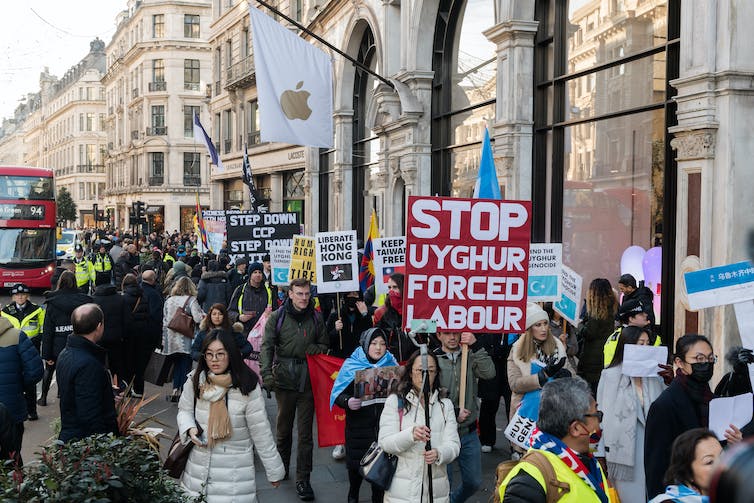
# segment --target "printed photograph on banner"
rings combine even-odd
[[[390,276],[395,272],[397,267],[402,272],[405,265],[405,236],[392,237],[378,238],[373,241],[374,256],[373,261],[375,273],[375,287],[377,295],[388,294],[387,282]]]
[[[289,284],[288,278],[291,259],[291,246],[288,247],[275,245],[270,247],[269,253],[270,255],[270,262],[272,277],[272,284],[279,286],[288,286]]]
[[[427,319],[436,321],[438,329],[459,332],[524,332],[531,225],[531,201],[519,201],[410,196],[408,206],[406,244],[403,318],[404,326],[411,327],[411,319]]]
[[[384,403],[389,395],[396,387],[404,371],[404,367],[398,366],[391,366],[389,367],[378,367],[357,371],[354,380],[354,397],[362,399],[362,406],[369,405],[375,403]]]
[[[562,243],[532,243],[530,247],[528,280],[527,285],[527,292],[528,302],[551,302],[560,300],[561,294]]]
[[[355,291],[359,291],[357,239],[356,231],[325,232],[317,233],[315,237],[317,276],[319,280],[317,293],[331,293]]]
[[[226,210],[225,217],[229,255],[232,261],[244,256],[251,262],[262,262],[263,257],[268,254],[271,246],[278,246],[291,247],[293,236],[299,232],[298,214],[294,212],[284,213],[254,213],[250,211],[234,210]]]
[[[290,264],[288,278],[288,282],[298,278],[308,279],[312,284],[316,284],[316,262],[315,241],[313,237],[298,235],[294,235],[292,239]]]

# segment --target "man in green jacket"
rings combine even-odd
[[[448,466],[448,475],[451,485],[450,503],[462,503],[472,496],[482,484],[481,445],[477,431],[478,408],[477,401],[477,391],[478,379],[493,379],[496,374],[494,363],[484,348],[474,348],[476,337],[470,332],[457,333],[440,332],[436,335],[441,344],[435,351],[440,369],[440,385],[448,390],[450,399],[455,406],[461,448],[458,458]],[[462,343],[469,346],[466,375],[464,404],[462,408],[459,402],[461,379],[462,353],[461,347]],[[460,483],[452,477],[455,465],[459,466],[461,473]]]
[[[286,480],[288,476],[292,446],[292,433],[295,416],[298,412],[298,451],[296,465],[296,488],[299,498],[304,501],[314,500],[314,494],[309,480],[313,459],[313,434],[314,400],[305,355],[325,353],[328,348],[328,338],[321,315],[315,310],[310,290],[310,282],[305,279],[294,279],[290,284],[289,297],[283,306],[271,314],[266,324],[260,352],[260,372],[266,388],[275,391],[278,410],[276,425],[276,437],[277,447],[286,469]]]

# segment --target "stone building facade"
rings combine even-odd
[[[207,43],[209,27],[210,0],[165,1],[161,0],[128,1],[127,8],[117,18],[117,30],[106,48],[107,70],[102,80],[105,87],[107,142],[105,205],[114,212],[114,226],[129,228],[129,213],[135,200],[145,202],[149,230],[191,230],[198,196],[202,205],[208,207],[208,186],[209,172],[205,150],[193,140],[193,114],[197,113],[204,124],[209,123],[205,98],[211,75],[210,47]]]

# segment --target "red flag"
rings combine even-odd
[[[342,408],[335,406],[330,411],[329,404],[331,391],[335,380],[344,360],[326,355],[321,354],[317,355],[307,355],[307,360],[314,399],[318,436],[318,447],[324,447],[344,444],[345,412]]]

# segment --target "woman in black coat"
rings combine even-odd
[[[604,367],[604,347],[607,340],[615,329],[615,317],[618,305],[617,297],[609,281],[604,278],[597,278],[590,283],[586,297],[586,314],[577,329],[576,334],[580,349],[578,357],[578,366],[577,371],[578,375],[588,382],[595,396],[601,374]]]
[[[201,274],[201,278],[198,282],[198,289],[197,300],[201,305],[203,310],[208,313],[211,306],[218,303],[227,307],[228,303],[233,292],[231,289],[231,284],[225,272],[219,269],[219,263],[213,260],[208,262],[207,271]]]
[[[71,321],[71,315],[74,310],[81,305],[92,302],[91,297],[80,292],[76,286],[76,279],[74,273],[70,271],[64,271],[59,278],[56,290],[45,293],[45,318],[43,327],[41,355],[45,363],[45,370],[42,383],[42,393],[37,403],[42,406],[48,405],[46,399],[55,369],[56,362],[59,355],[65,347],[69,335],[73,333],[73,329]]]
[[[341,297],[342,301],[339,311],[333,310],[328,318],[326,325],[330,340],[330,355],[343,359],[348,358],[359,345],[359,341],[362,333],[372,327],[372,319],[364,302],[360,292],[349,292]]]
[[[675,439],[684,432],[696,428],[707,428],[709,417],[709,403],[713,397],[709,384],[717,358],[708,339],[702,335],[688,334],[678,339],[674,359],[677,368],[676,377],[651,406],[646,419],[644,451],[644,463],[648,498],[652,498],[664,492],[663,478],[670,461],[671,448]],[[737,428],[726,430],[725,437],[729,443],[741,442],[742,434]]]
[[[149,309],[148,302],[143,296],[143,290],[138,284],[136,276],[128,273],[123,279],[122,288],[126,320],[125,325],[130,343],[124,345],[124,351],[123,380],[127,383],[132,383],[132,395],[136,397],[143,397],[144,387],[144,372],[154,349],[153,343],[150,339],[148,331],[149,319]]]
[[[102,308],[104,316],[104,333],[98,344],[107,350],[108,366],[113,378],[113,387],[121,387],[127,383],[122,377],[132,371],[126,370],[125,347],[126,336],[130,337],[134,333],[125,329],[129,312],[127,311],[124,297],[120,294],[115,286],[103,279],[101,284],[99,279],[91,300]]]
[[[372,444],[377,440],[380,418],[384,405],[384,400],[364,406],[360,398],[354,397],[354,379],[356,371],[377,367],[397,366],[398,364],[392,354],[387,351],[386,334],[380,329],[374,328],[363,333],[360,340],[360,345],[344,363],[339,372],[332,389],[330,405],[336,404],[346,411],[345,432],[346,463],[349,479],[348,503],[358,502],[359,491],[363,480],[359,472],[359,462]],[[372,503],[383,502],[384,492],[372,484]]]

